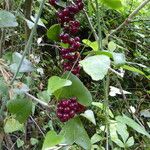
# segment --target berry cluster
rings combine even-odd
[[[58,21],[61,25],[63,29],[63,33],[60,34],[60,38],[61,42],[68,44],[70,46],[67,48],[61,48],[60,51],[61,56],[63,60],[63,66],[64,72],[66,71],[70,71],[74,74],[78,76],[79,76],[80,68],[80,67],[78,62],[80,58],[80,55],[78,51],[81,45],[80,42],[80,38],[77,36],[75,35],[78,33],[80,25],[79,21],[75,20],[75,15],[81,11],[83,9],[84,5],[82,1],[83,0],[76,0],[76,1],[70,4],[65,8],[62,9],[62,8],[58,10],[57,17],[58,17]],[[57,4],[57,0],[50,0],[49,3],[55,7]]]
[[[78,103],[76,98],[74,97],[75,98],[65,99],[60,101],[57,106],[57,117],[59,118],[61,122],[65,122],[72,118],[77,114],[83,112],[85,110],[85,106],[82,105]]]

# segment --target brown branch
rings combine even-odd
[[[128,24],[129,24],[135,15],[138,14],[138,13],[144,6],[150,2],[150,0],[146,0],[144,1],[134,10],[122,24],[110,33],[110,35],[114,34],[116,32],[121,29]]]

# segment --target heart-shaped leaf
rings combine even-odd
[[[107,73],[110,66],[110,58],[105,55],[95,55],[97,56],[93,56],[83,59],[85,60],[80,61],[80,63],[86,73],[91,76],[92,79],[96,81],[101,80],[104,78]]]

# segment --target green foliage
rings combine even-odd
[[[82,40],[82,42],[86,45],[90,47],[95,51],[98,51],[98,42],[97,41],[91,42],[90,40],[86,39]]]
[[[47,35],[48,39],[49,39],[53,41],[58,41],[59,39],[59,35],[61,30],[61,26],[59,24],[55,24],[51,26],[47,31]]]
[[[93,111],[91,110],[86,110],[85,112],[80,115],[86,118],[90,121],[95,125],[96,125],[95,117]]]
[[[107,73],[110,66],[110,61],[109,57],[108,57],[104,55],[96,55],[98,56],[93,56],[83,59],[85,60],[80,61],[80,63],[82,66],[85,72],[90,75],[92,79],[96,81],[101,80],[104,78]]]
[[[17,131],[22,131],[24,127],[24,125],[19,123],[18,121],[13,118],[6,118],[4,128],[5,133],[11,133]]]
[[[69,86],[73,83],[69,80],[65,79],[61,79],[60,77],[54,76],[52,77],[48,80],[48,93],[52,94],[58,90],[64,87]]]
[[[68,87],[64,87],[53,94],[59,99],[64,98],[77,97],[79,103],[84,104],[82,105],[88,106],[90,105],[92,101],[92,97],[89,91],[88,90],[83,84],[80,80],[79,78],[72,74],[68,72],[64,74],[63,77],[65,79],[67,79],[71,81],[72,83],[72,85]]]
[[[9,12],[4,10],[0,10],[0,28],[13,27],[19,26],[18,25],[18,24],[16,20],[16,18],[13,14]]]
[[[117,116],[116,119],[117,121],[122,123],[125,124],[126,124],[138,132],[144,135],[145,135],[150,138],[150,134],[146,131],[144,127],[141,126],[132,119],[128,117],[125,115],[121,116]]]
[[[71,144],[75,143],[79,145],[83,148],[87,150],[91,150],[91,142],[82,124],[82,123],[78,117],[75,118],[70,120],[66,123],[61,132],[61,136],[62,134],[65,138],[65,143],[67,144]]]
[[[113,9],[118,9],[122,7],[122,5],[121,0],[98,0],[100,1],[109,7]]]
[[[42,150],[46,150],[55,146],[62,143],[63,141],[63,136],[61,135],[57,135],[55,131],[49,131],[46,135],[43,145]]]
[[[25,123],[30,114],[31,114],[32,110],[32,102],[29,100],[25,98],[18,98],[20,97],[17,98],[13,100],[8,101],[7,107],[10,112],[14,115],[15,115],[15,118],[21,123]]]

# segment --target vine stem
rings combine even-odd
[[[131,13],[128,17],[121,25],[111,32],[109,36],[113,34],[122,28],[129,23],[130,23],[133,17],[146,5],[150,2],[150,0],[146,0],[144,1]]]
[[[16,78],[18,74],[24,59],[27,53],[30,51],[33,38],[34,35],[36,30],[37,26],[39,20],[44,6],[45,0],[41,0],[43,1],[41,2],[39,12],[35,21],[35,23],[30,35],[26,46],[25,47],[22,58],[21,59],[19,65],[15,74],[10,83],[10,85],[12,85]]]
[[[96,6],[97,22],[98,24],[98,49],[101,50],[102,50],[102,38],[101,29],[100,20],[100,16],[99,5],[97,0],[95,0]]]
[[[108,95],[109,91],[109,85],[110,81],[109,74],[106,76],[106,80],[104,80],[104,87],[105,93],[104,97],[105,97],[104,103],[104,107],[106,118],[106,150],[109,150],[109,108],[108,110],[109,104],[109,98],[108,100],[109,93]]]

